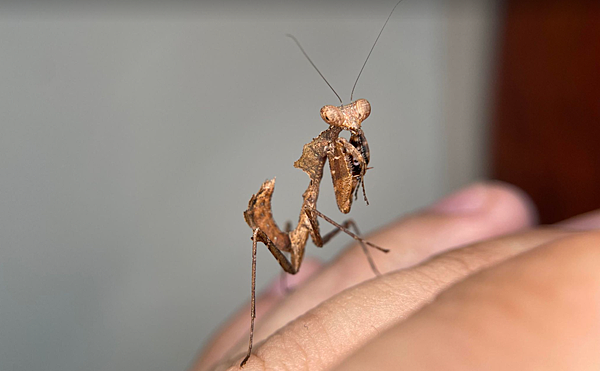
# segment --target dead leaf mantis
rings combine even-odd
[[[296,38],[290,35],[307,59],[339,99],[341,106],[325,105],[321,110],[321,118],[330,126],[310,142],[304,145],[301,157],[293,165],[306,172],[311,180],[304,194],[299,219],[295,229],[282,231],[274,221],[271,209],[271,200],[274,189],[275,179],[265,181],[257,193],[253,195],[244,214],[245,220],[253,231],[251,301],[251,320],[248,352],[239,367],[244,366],[252,353],[255,313],[256,255],[258,242],[263,242],[286,273],[297,274],[303,259],[305,248],[309,235],[316,246],[321,247],[342,230],[360,243],[373,271],[380,275],[366,246],[375,248],[383,252],[390,252],[361,238],[355,223],[350,219],[340,224],[318,211],[316,205],[325,164],[328,160],[337,204],[340,211],[345,214],[350,212],[353,197],[357,199],[358,189],[362,186],[364,200],[368,204],[364,184],[364,180],[370,158],[369,146],[361,126],[362,122],[369,117],[371,110],[370,103],[365,99],[352,100],[354,90],[362,72],[377,42],[395,9],[403,0],[399,0],[388,16],[367,56],[355,82],[351,93],[350,104],[344,105],[341,99],[308,56]],[[335,226],[334,230],[321,237],[317,216]],[[339,136],[344,131],[350,132],[349,140]],[[356,233],[350,232],[349,227],[353,228]],[[290,253],[290,260],[284,253]]]

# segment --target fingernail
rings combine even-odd
[[[311,258],[307,258],[302,264],[300,269],[297,274],[294,275],[288,274],[282,271],[282,274],[276,277],[267,289],[267,292],[272,295],[282,296],[285,295],[305,282],[317,272],[320,270],[322,264],[318,260]]]
[[[475,213],[482,209],[486,203],[488,196],[487,187],[483,184],[477,183],[454,193],[434,203],[429,209],[434,212],[451,215],[455,215]]]

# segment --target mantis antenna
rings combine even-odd
[[[340,104],[343,104],[342,99],[331,85],[326,79],[307,54],[299,42],[293,35],[289,34],[285,35],[293,39],[304,55],[319,74],[334,93],[336,95],[340,102]]]
[[[396,8],[403,0],[399,0],[394,7],[388,16],[377,37],[366,58],[364,63],[361,68],[353,87],[351,93],[350,101],[352,101],[354,91],[358,81],[368,61],[371,54],[381,35],[393,13]]]

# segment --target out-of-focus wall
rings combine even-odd
[[[445,79],[444,100],[446,141],[447,185],[451,188],[457,188],[476,179],[480,179],[488,175],[490,146],[488,140],[492,92],[496,66],[497,46],[496,34],[501,20],[502,6],[496,0],[477,1],[459,0],[448,2],[446,6],[447,37],[445,47],[448,52],[446,60],[447,72]]]
[[[6,2],[0,9],[0,292],[0,370],[160,370],[185,368],[212,330],[249,297],[251,235],[241,216],[248,200],[266,178],[278,176],[273,209],[278,221],[296,220],[307,176],[292,166],[303,146],[327,126],[319,118],[320,106],[338,102],[285,33],[294,33],[341,96],[347,101],[354,79],[393,2],[319,3],[239,2],[228,6],[215,2],[94,3]],[[357,201],[351,215],[366,232],[426,204],[485,173],[483,141],[487,84],[495,14],[494,1],[453,3],[405,0],[393,15],[358,84],[355,96],[370,99],[374,111],[364,126],[372,156],[366,185],[371,207]],[[258,282],[261,287],[278,272],[278,264],[263,248],[258,255]],[[323,182],[320,209],[341,221],[328,181]],[[341,236],[322,251],[308,246],[309,254],[328,259],[350,241]]]

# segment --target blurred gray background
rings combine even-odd
[[[395,0],[360,2],[271,2],[97,2],[93,4],[46,2],[3,2],[0,14],[0,370],[184,370],[198,350],[222,321],[250,297],[251,232],[241,216],[249,199],[265,179],[277,176],[273,213],[280,224],[296,220],[308,177],[293,166],[303,146],[327,126],[319,117],[320,107],[338,101],[286,34],[294,34],[345,102],[365,57]],[[501,10],[495,1],[404,1],[392,16],[356,88],[355,98],[368,98],[374,111],[363,126],[371,148],[371,167],[365,182],[371,206],[356,202],[351,215],[366,233],[486,174],[485,133],[497,18]],[[261,288],[280,271],[277,263],[262,246],[258,258],[258,284]],[[322,212],[342,221],[326,174],[319,203]],[[307,254],[328,260],[350,241],[340,236],[322,250],[309,245]]]

